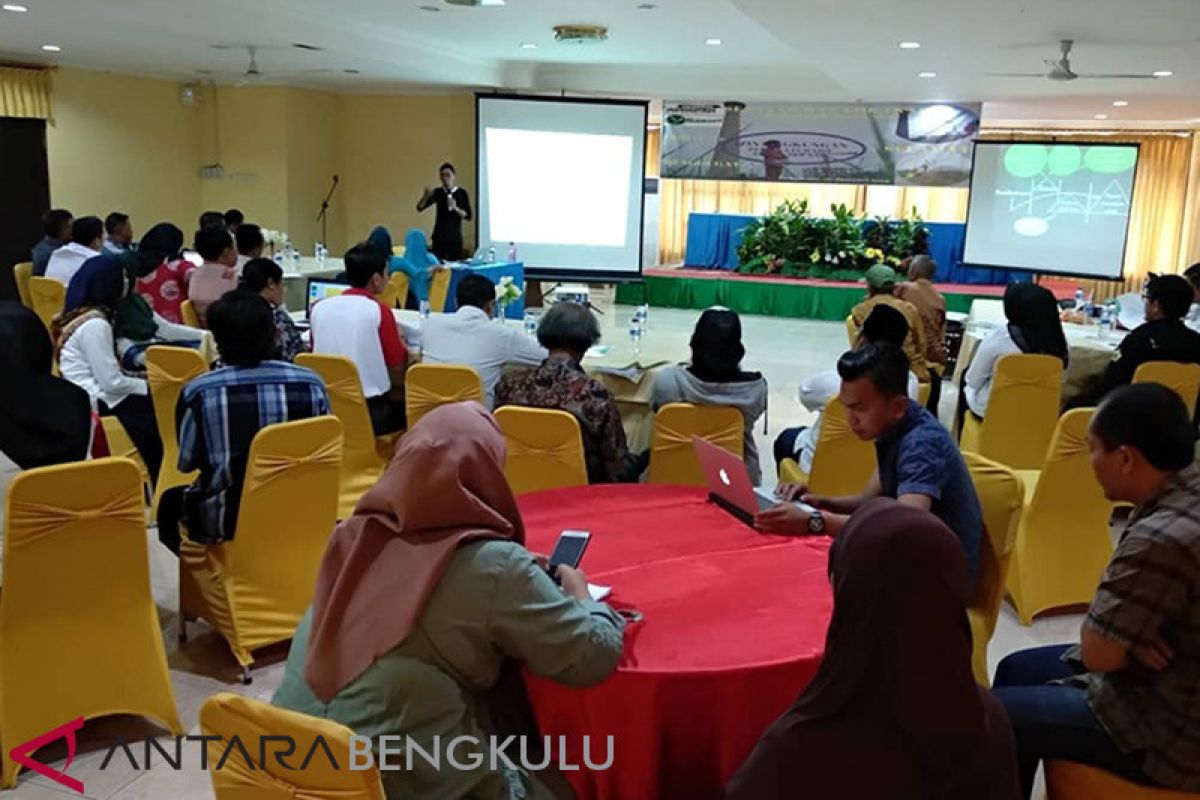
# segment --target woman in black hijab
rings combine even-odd
[[[51,374],[52,358],[52,343],[44,325],[32,310],[17,302],[0,302],[0,444],[0,450],[23,470],[86,459],[92,427],[91,407],[87,393],[73,384]]]
[[[793,800],[800,797],[877,800],[1017,800],[1019,793],[1012,731],[1002,706],[974,681],[971,666],[972,641],[964,605],[969,597],[963,548],[940,520],[926,513],[880,497],[859,510],[835,542],[829,556],[835,603],[823,660],[816,677],[790,710],[770,727],[726,789],[725,800]]]
[[[1051,355],[1060,358],[1066,367],[1069,359],[1068,348],[1060,317],[1060,311],[1056,298],[1049,290],[1031,283],[1014,283],[1006,288],[1003,302],[1009,335],[1022,353]]]

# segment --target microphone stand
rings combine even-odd
[[[340,179],[339,175],[335,174],[332,179],[332,184],[328,193],[322,202],[317,220],[322,223],[322,244],[328,246],[327,231],[327,218],[330,202],[339,185]]]

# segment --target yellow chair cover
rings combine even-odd
[[[1062,416],[1055,433],[1045,466],[1036,479],[1036,487],[1023,512],[1007,580],[1008,591],[1022,623],[1028,625],[1036,614],[1052,608],[1090,603],[1113,551],[1109,523],[1112,505],[1104,496],[1091,468],[1085,435],[1094,409],[1076,409]]]
[[[848,315],[845,321],[847,336],[850,348],[852,349],[856,346],[859,335],[859,331],[854,320],[853,315]]]
[[[31,307],[42,321],[49,331],[53,318],[63,310],[65,300],[66,286],[57,280],[41,276],[30,276],[28,283],[28,289]]]
[[[376,483],[389,461],[377,452],[376,441],[357,368],[351,359],[341,356],[300,353],[295,363],[315,371],[322,377],[330,397],[333,414],[341,421],[344,435],[340,479],[338,518],[349,517],[361,496]]]
[[[181,317],[185,325],[196,328],[201,328],[202,326],[196,310],[193,303],[189,300],[185,300],[181,306]]]
[[[207,742],[209,763],[216,765],[224,755],[229,742],[236,736],[244,743],[252,765],[246,763],[246,756],[235,748],[221,769],[210,769],[215,800],[386,800],[378,768],[352,770],[347,767],[352,731],[338,723],[281,709],[260,701],[230,693],[219,693],[206,700],[200,710],[200,725],[203,735],[220,737],[220,741]],[[272,754],[282,751],[270,748],[264,764],[257,743],[270,736],[286,736],[295,744],[294,754],[283,758],[289,769],[277,761]],[[315,748],[315,753],[304,769],[298,768]],[[334,768],[327,753],[331,753],[339,768]]]
[[[588,478],[581,429],[577,418],[564,411],[507,406],[496,410],[495,417],[507,442],[506,476],[513,491],[519,494],[550,489],[588,485]]]
[[[1184,402],[1188,409],[1189,416],[1194,415],[1200,388],[1200,365],[1158,361],[1151,361],[1140,365],[1134,375],[1133,383],[1158,383],[1176,392]]]
[[[384,290],[379,296],[379,301],[389,308],[404,308],[409,290],[409,278],[404,272],[397,272],[392,274]]]
[[[22,262],[14,265],[13,270],[14,278],[18,292],[20,302],[28,307],[33,308],[30,295],[29,282],[33,274],[32,272],[33,266],[32,262]]]
[[[1048,444],[1057,424],[1062,401],[1063,365],[1061,360],[1053,356],[1025,354],[1009,354],[999,359],[985,418],[982,423],[970,413],[966,413],[960,441],[961,448],[1016,469],[1039,469],[1046,458]]]
[[[101,417],[101,423],[109,448],[110,455],[131,460],[137,467],[144,485],[148,490],[152,485],[148,471],[136,447],[121,423],[115,416]]]
[[[409,368],[405,380],[405,391],[408,428],[412,428],[422,417],[438,406],[466,401],[485,402],[481,377],[472,367],[458,365],[416,364]]]
[[[393,255],[403,258],[406,253],[406,245],[395,245],[392,249]]]
[[[429,288],[431,310],[435,312],[445,312],[452,273],[449,267],[433,271]]]
[[[1199,796],[1194,793],[1137,785],[1097,768],[1073,762],[1050,760],[1045,763],[1047,794],[1047,800],[1195,800]]]
[[[672,403],[662,407],[655,417],[648,479],[650,483],[706,486],[707,482],[696,458],[692,438],[693,434],[725,449],[741,458],[744,454],[744,421],[741,413],[737,408],[722,406],[701,406],[684,403]]]
[[[1009,468],[972,453],[963,453],[982,508],[986,539],[981,544],[978,573],[974,593],[967,608],[973,639],[972,665],[977,684],[989,686],[987,650],[995,629],[1004,592],[1005,581],[1024,504],[1025,488],[1018,474]]]
[[[342,426],[336,418],[327,416],[268,426],[258,433],[252,443],[234,540],[222,544],[205,546],[184,541],[180,559],[180,613],[183,621],[205,618],[219,631],[244,669],[254,662],[250,651],[291,638],[311,600],[318,568],[336,519]]]
[[[845,407],[838,398],[834,396],[826,405],[822,418],[820,435],[814,455],[812,474],[806,482],[813,493],[829,496],[841,496],[856,495],[862,491],[877,467],[876,454],[874,444],[858,438],[850,427]]]
[[[807,484],[809,478],[802,470],[798,462],[793,459],[785,459],[779,464],[778,477],[780,483]]]
[[[9,756],[11,749],[73,719],[132,713],[153,718],[176,734],[184,734],[173,695],[157,611],[152,594],[141,486],[136,466],[126,459],[107,458],[25,471],[13,479],[6,498],[3,549],[4,581],[0,612],[0,749],[3,758],[0,786],[13,787],[18,769]]]
[[[917,401],[922,407],[927,406],[932,390],[932,382],[924,382],[918,384],[918,394]],[[935,376],[933,380],[937,379]]]
[[[189,485],[198,473],[181,473],[178,468],[179,448],[176,424],[176,406],[184,386],[194,378],[208,371],[202,355],[196,349],[155,345],[146,351],[147,377],[156,418],[156,423],[163,447],[163,459],[155,489],[150,516],[156,519],[158,506],[164,492],[169,489]]]

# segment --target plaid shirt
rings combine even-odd
[[[233,538],[252,440],[259,430],[272,424],[324,415],[330,413],[330,402],[322,379],[309,369],[271,360],[252,367],[226,367],[203,375],[188,383],[181,394],[176,411],[177,428],[179,432],[179,469],[185,471],[200,470],[199,479],[186,491],[185,512],[189,540],[204,544],[219,543]]]
[[[1137,510],[1113,555],[1084,623],[1102,636],[1131,649],[1146,645],[1158,634],[1174,651],[1174,659],[1163,672],[1152,672],[1135,663],[1120,671],[1085,676],[1090,706],[1118,745],[1128,752],[1143,752],[1145,773],[1168,788],[1200,792],[1200,467],[1193,465],[1174,476],[1162,496],[1155,502]]]

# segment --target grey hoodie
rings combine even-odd
[[[703,381],[693,375],[684,364],[666,368],[657,376],[652,390],[651,403],[656,412],[661,406],[676,402],[683,402],[697,405],[730,406],[741,410],[744,420],[744,459],[753,484],[758,487],[763,480],[753,429],[757,421],[766,411],[768,399],[768,388],[766,380],[761,376],[754,380],[718,383]]]

